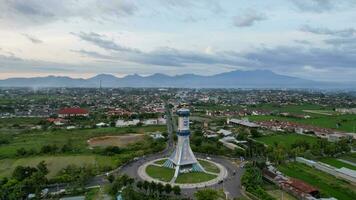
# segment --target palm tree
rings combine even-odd
[[[167,183],[164,188],[166,194],[169,195],[172,191],[172,186],[171,185]]]
[[[176,185],[176,187],[175,185],[172,189],[175,195],[180,195],[181,191],[181,188],[180,187]]]

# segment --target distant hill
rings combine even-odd
[[[99,87],[101,83],[102,87],[174,87],[185,88],[346,88],[355,87],[356,84],[318,82],[284,75],[280,75],[268,70],[241,71],[237,70],[210,76],[204,76],[189,74],[170,76],[163,74],[154,74],[150,76],[130,75],[121,78],[108,74],[100,74],[94,77],[86,79],[78,79],[67,77],[47,76],[49,77],[20,78],[11,78],[3,80],[0,80],[0,87]]]

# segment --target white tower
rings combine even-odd
[[[175,170],[174,178],[176,178],[179,173],[194,171],[205,171],[199,163],[195,157],[190,147],[190,142],[189,135],[190,137],[189,123],[189,119],[190,111],[187,109],[180,109],[177,111],[178,119],[178,128],[177,132],[178,140],[176,148],[170,157],[166,161],[163,166],[170,168],[174,168]]]

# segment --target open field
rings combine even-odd
[[[177,178],[175,182],[178,183],[196,183],[205,182],[213,179],[217,177],[216,175],[209,174],[201,172],[189,172],[191,173],[186,173],[180,174]]]
[[[91,166],[105,167],[107,166],[112,168],[116,166],[114,157],[94,155],[74,155],[72,156],[41,156],[24,158],[16,159],[4,159],[0,161],[0,177],[9,177],[17,166],[36,166],[40,161],[45,161],[49,170],[48,178],[52,178],[62,169],[69,165],[84,166],[93,165]]]
[[[174,169],[172,169],[164,167],[160,167],[152,165],[148,165],[146,169],[146,173],[153,178],[163,181],[168,182],[173,178],[174,173]]]
[[[303,124],[310,125],[318,127],[335,129],[338,130],[348,132],[355,132],[356,130],[356,115],[343,115],[323,116],[313,117],[309,119],[305,119],[289,117],[277,116],[263,115],[259,115],[261,116],[249,116],[249,120],[252,121],[267,121],[271,120],[288,121]],[[336,125],[339,124],[339,126]]]
[[[42,146],[54,144],[58,146],[62,146],[70,141],[73,147],[79,150],[81,153],[86,152],[91,152],[88,148],[87,140],[94,137],[110,135],[114,136],[128,133],[132,133],[143,134],[146,132],[150,132],[159,131],[163,132],[166,130],[166,126],[147,126],[143,127],[136,127],[114,128],[110,127],[106,128],[94,129],[63,130],[41,131],[33,131],[29,133],[18,134],[12,137],[9,144],[4,144],[0,146],[0,158],[13,158],[16,154],[17,149],[24,148],[28,150],[32,149],[38,152]]]
[[[127,145],[141,141],[144,139],[144,135],[142,134],[124,134],[126,135],[114,136],[105,136],[95,137],[88,140],[88,142],[89,146],[94,147],[105,147],[109,146],[126,147]]]
[[[203,160],[198,160],[199,162],[206,171],[214,173],[218,173],[220,172],[219,168],[215,165],[207,161]]]
[[[344,167],[349,169],[356,170],[356,166],[351,165],[347,163],[340,161],[335,158],[321,158],[323,159],[319,159],[319,161],[324,163],[328,164],[337,168],[341,168]]]
[[[286,146],[287,147],[289,147],[294,143],[299,140],[304,140],[311,144],[316,143],[316,142],[318,139],[318,138],[311,136],[297,134],[291,133],[287,133],[289,134],[277,134],[264,136],[257,138],[256,139],[256,140],[266,144],[268,145],[272,145],[275,143],[280,143]]]
[[[319,189],[321,193],[322,197],[334,197],[338,199],[349,200],[354,200],[356,195],[356,186],[353,185],[343,180],[338,179],[333,176],[303,164],[294,162],[279,166],[278,169],[283,173],[288,176],[302,180]]]

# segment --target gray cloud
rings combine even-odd
[[[218,65],[223,65],[237,67],[243,67],[255,69],[277,69],[285,71],[292,68],[300,68],[306,66],[311,66],[322,69],[342,67],[345,68],[354,68],[356,61],[356,49],[339,48],[335,47],[322,49],[323,48],[312,48],[308,45],[304,46],[281,46],[273,48],[259,48],[249,52],[243,53],[232,51],[221,51],[214,54],[208,54],[197,52],[177,50],[173,48],[163,47],[150,52],[143,52],[138,50],[132,51],[133,49],[121,46],[117,47],[116,45],[97,42],[95,39],[93,43],[99,47],[103,47],[109,50],[110,55],[103,55],[96,52],[81,50],[76,52],[89,57],[104,59],[109,60],[126,61],[138,64],[147,65],[163,66],[186,67],[193,65],[211,66]]]
[[[32,43],[36,44],[43,43],[43,41],[39,39],[34,36],[27,34],[23,33],[22,35],[32,42]]]
[[[355,6],[356,2],[355,0],[290,0],[293,4],[299,11],[308,12],[313,12],[320,13],[330,11],[339,8],[347,9],[351,7]]]
[[[97,46],[107,50],[122,51],[139,51],[137,50],[128,48],[118,44],[115,41],[107,39],[106,36],[93,32],[88,33],[82,32],[78,33],[71,33],[71,34],[76,36],[83,40],[93,44]]]
[[[349,37],[356,36],[356,29],[352,28],[335,30],[327,29],[329,28],[312,27],[308,25],[305,25],[301,27],[300,30],[304,32],[308,32],[316,34],[325,35],[337,36],[342,37]]]
[[[24,1],[20,0],[5,0],[0,2],[0,20],[9,23],[14,23],[22,25],[38,25],[58,20],[65,20],[71,18],[78,17],[86,20],[101,19],[111,19],[109,20],[117,19],[124,16],[128,16],[132,15],[136,12],[137,8],[133,1],[127,0],[109,0],[105,1],[95,0],[65,0],[67,1],[49,0],[44,1],[42,0],[28,0]]]
[[[302,11],[315,12],[322,12],[331,10],[335,5],[333,1],[334,0],[290,0],[298,9]]]
[[[266,16],[260,13],[258,13],[255,11],[251,10],[242,15],[240,15],[233,17],[233,24],[238,27],[246,27],[254,25],[254,23],[259,21],[266,20]]]

